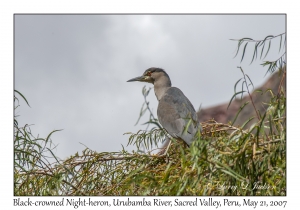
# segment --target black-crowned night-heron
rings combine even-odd
[[[144,72],[142,76],[131,79],[126,82],[138,81],[152,83],[154,86],[154,91],[157,98],[159,102],[157,110],[158,119],[160,123],[163,127],[173,138],[182,140],[190,146],[195,137],[196,132],[201,129],[196,112],[193,106],[187,97],[183,93],[180,89],[171,86],[171,81],[168,74],[164,70],[160,68],[155,68],[153,67],[148,69]],[[166,154],[170,145],[170,139],[164,145]]]

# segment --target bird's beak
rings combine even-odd
[[[144,81],[144,76],[138,76],[140,77],[136,77],[129,80],[126,82],[140,81]]]
[[[138,81],[143,82],[149,82],[148,79],[149,81],[149,77],[147,76],[138,76],[140,77],[136,77],[127,81],[128,82]]]

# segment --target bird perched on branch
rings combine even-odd
[[[163,128],[167,131],[169,135],[176,139],[183,140],[186,144],[190,146],[195,137],[195,135],[198,131],[201,131],[201,126],[199,123],[197,115],[195,110],[193,106],[187,97],[183,93],[180,89],[171,86],[171,81],[169,76],[163,69],[153,67],[148,69],[144,72],[142,76],[131,79],[126,82],[138,81],[152,83],[154,86],[154,91],[158,101],[159,101],[157,111],[158,119]],[[170,138],[164,144],[163,154],[166,154],[169,148],[170,144]],[[163,153],[161,151],[159,154]]]

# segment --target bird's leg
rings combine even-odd
[[[163,144],[162,149],[155,155],[161,156],[165,156],[166,155],[171,144],[171,142],[170,138],[166,137],[166,141],[165,139],[166,142]]]

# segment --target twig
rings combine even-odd
[[[261,119],[255,106],[253,100],[252,96],[249,90],[247,81],[246,76],[249,78],[248,75],[246,75],[241,67],[237,67],[242,71],[243,75],[247,90],[249,96],[252,104],[255,110],[258,120],[259,120]],[[253,87],[253,84],[252,85]]]
[[[278,35],[270,37],[266,39],[265,40],[266,42],[266,40],[270,40],[278,37],[284,34],[287,34],[285,33],[285,32]],[[257,40],[249,39],[245,41],[250,42],[259,42],[264,41],[264,40]],[[242,39],[231,39],[229,40],[235,41],[239,41]]]

